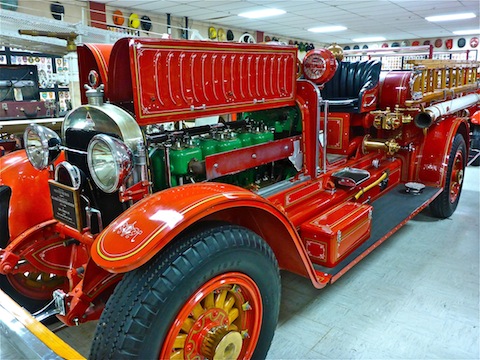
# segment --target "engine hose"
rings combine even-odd
[[[379,184],[384,180],[386,179],[388,175],[387,172],[384,172],[381,177],[371,184],[364,188],[359,191],[354,197],[357,200],[366,192],[373,188]]]

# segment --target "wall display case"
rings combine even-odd
[[[57,116],[62,116],[71,108],[69,87],[69,70],[67,62],[63,57],[43,53],[29,52],[24,50],[6,47],[0,47],[0,65],[35,65],[38,70],[38,78],[40,93],[40,100],[54,102],[57,104]]]

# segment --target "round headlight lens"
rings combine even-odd
[[[60,150],[57,146],[61,143],[59,136],[51,129],[35,124],[31,124],[26,129],[24,135],[24,140],[27,157],[34,167],[39,170],[43,170],[58,157]]]
[[[106,135],[101,134],[93,137],[88,146],[87,157],[88,168],[95,183],[101,190],[107,193],[113,193],[121,186],[132,170],[133,158],[132,152],[126,144],[119,140]]]

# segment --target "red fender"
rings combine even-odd
[[[468,126],[467,120],[463,118],[450,117],[431,126],[427,131],[426,137],[422,145],[423,149],[420,152],[420,161],[417,167],[417,173],[416,180],[428,186],[443,187],[445,183],[448,165],[449,155],[455,134],[460,133],[464,138],[468,148],[469,141]]]
[[[53,218],[52,207],[49,195],[50,194],[48,184],[49,174],[48,170],[39,171],[32,166],[29,161],[24,150],[20,150],[8,154],[0,158],[0,185],[8,185],[12,190],[9,214],[9,223],[10,237],[12,240],[28,229],[40,223]],[[63,153],[56,162],[64,161]]]
[[[91,254],[94,261],[101,267],[111,272],[118,273],[130,271],[146,263],[179,234],[191,225],[204,220],[221,220],[247,227],[256,232],[269,243],[276,255],[281,267],[312,279],[314,285],[318,285],[311,262],[306,254],[305,249],[293,225],[282,211],[260,196],[236,186],[216,183],[206,183],[202,184],[191,184],[165,190],[141,201],[122,214],[101,233],[94,242]]]
[[[471,123],[476,125],[480,125],[480,110],[477,110],[471,117]]]

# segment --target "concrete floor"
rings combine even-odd
[[[288,273],[282,273],[282,299],[279,323],[267,359],[480,359],[479,269],[480,167],[468,167],[466,173],[464,187],[459,207],[451,218],[444,220],[432,218],[427,209],[413,219],[386,242],[334,284],[322,290],[315,290],[308,280]],[[89,323],[79,327],[62,330],[56,333],[87,357],[95,323]],[[0,335],[0,359],[20,359],[8,343]]]

